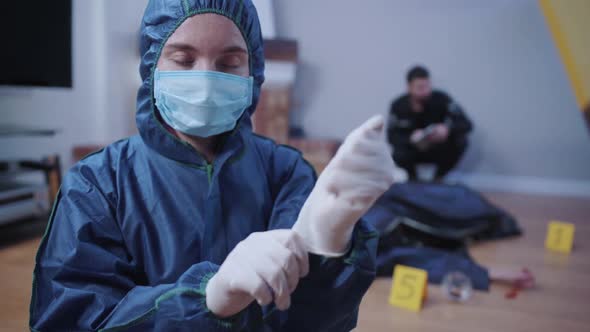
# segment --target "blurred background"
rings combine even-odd
[[[474,123],[468,150],[459,165],[447,176],[447,181],[464,183],[479,191],[496,193],[497,200],[523,213],[525,218],[540,220],[560,218],[559,211],[572,218],[589,219],[590,185],[590,38],[590,0],[320,0],[256,0],[266,45],[267,69],[263,96],[254,120],[255,131],[299,148],[320,172],[349,131],[374,114],[388,115],[392,101],[407,91],[406,72],[413,66],[422,65],[429,69],[433,86],[450,94]],[[1,210],[0,259],[17,264],[5,267],[30,278],[34,253],[44,221],[35,225],[24,220],[32,216],[44,217],[59,186],[60,176],[85,154],[135,133],[135,99],[139,83],[138,29],[147,0],[64,0],[38,3],[37,10],[28,12],[26,5],[0,3],[0,27],[20,44],[4,43],[0,57],[4,68],[0,76],[0,196]],[[15,291],[11,308],[3,312],[26,318],[30,283],[4,274],[5,285]],[[5,322],[7,330],[19,330],[18,323]],[[32,199],[16,206],[18,194]],[[538,212],[550,206],[555,208],[546,214]],[[510,205],[516,200],[522,203],[518,208]],[[392,323],[385,319],[379,327]],[[22,247],[21,237],[29,238]],[[28,185],[23,190],[16,182]],[[588,223],[578,229],[588,229]]]
[[[554,1],[553,21],[561,22],[561,37],[555,38],[541,2],[534,0],[421,0],[411,1],[373,0],[364,2],[331,0],[319,1],[259,1],[266,39],[293,41],[295,50],[286,60],[297,63],[292,67],[276,66],[280,80],[293,83],[292,95],[288,101],[289,127],[301,129],[306,137],[339,140],[371,114],[387,114],[392,100],[406,91],[405,73],[412,65],[422,64],[430,70],[434,86],[451,94],[463,107],[476,126],[467,155],[455,173],[457,177],[478,187],[516,191],[585,194],[590,193],[590,150],[588,146],[589,133],[581,110],[584,100],[577,101],[575,85],[580,86],[580,98],[588,95],[588,43],[584,15],[576,6],[587,6],[586,0]],[[65,169],[73,163],[72,149],[77,146],[106,144],[135,133],[135,96],[139,82],[137,33],[146,0],[120,1],[73,1],[71,5],[71,87],[18,87],[3,79],[0,91],[0,125],[57,130],[55,135],[46,139],[35,137],[4,137],[0,146],[1,158],[31,158],[57,152]],[[577,78],[568,76],[568,58],[575,58]],[[561,53],[560,39],[567,44],[566,59]],[[280,46],[277,63],[283,64]],[[267,72],[270,81],[274,74]]]

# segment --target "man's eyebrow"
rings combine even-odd
[[[242,47],[237,45],[233,45],[235,46],[229,46],[223,49],[223,53],[243,53],[248,54],[248,51]]]
[[[166,45],[166,48],[168,48],[176,50],[193,51],[198,51],[191,45],[186,43],[176,42],[175,43],[171,43]]]
[[[191,44],[179,42],[174,42],[166,45],[166,48],[171,49],[175,51],[179,50],[184,51],[198,52],[198,49],[191,45]],[[223,49],[221,53],[243,53],[248,54],[248,51],[242,47],[237,45],[231,45],[233,46],[228,46]]]

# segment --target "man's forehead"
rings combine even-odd
[[[235,51],[247,50],[246,43],[240,31],[233,21],[221,15],[207,13],[193,16],[189,18],[179,26],[175,32],[171,35],[167,43],[166,47],[173,47],[177,49],[192,50],[215,49],[222,51],[230,50]]]
[[[410,83],[417,85],[425,85],[430,83],[430,79],[428,78],[414,78]]]
[[[180,41],[172,41],[166,44],[166,48],[170,51],[180,51],[193,52],[198,53],[203,52],[201,45],[195,45],[191,43],[188,43]],[[248,54],[248,52],[242,45],[234,44],[230,43],[226,46],[219,50],[224,53],[243,53]]]

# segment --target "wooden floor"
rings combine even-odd
[[[422,312],[417,314],[390,307],[387,303],[391,279],[380,279],[373,284],[362,303],[357,332],[397,331],[548,331],[552,332],[559,331],[590,331],[590,245],[587,241],[590,237],[590,200],[558,198],[509,194],[487,194],[492,201],[507,209],[516,216],[524,229],[525,235],[520,238],[479,245],[471,249],[471,253],[478,262],[486,266],[509,267],[529,267],[536,276],[538,285],[536,289],[521,292],[517,298],[512,300],[505,299],[504,295],[507,290],[504,286],[493,286],[489,293],[477,292],[466,304],[452,304],[443,299],[439,287],[429,286],[429,297]],[[0,331],[28,331],[28,313],[34,257],[43,228],[42,222],[15,227],[0,227],[0,293],[2,297],[0,304]],[[543,247],[547,221],[555,219],[576,223],[576,244],[571,256],[552,254],[545,251]]]
[[[476,261],[487,267],[528,267],[535,275],[538,286],[534,289],[521,291],[516,299],[506,299],[507,286],[493,285],[489,293],[478,292],[465,304],[450,303],[443,297],[439,287],[429,286],[428,299],[422,312],[418,313],[408,312],[389,306],[387,301],[391,285],[391,278],[376,280],[362,302],[357,332],[402,331],[512,331],[557,332],[590,331],[590,241],[590,200],[539,197],[509,194],[487,194],[492,201],[507,209],[516,216],[525,232],[524,237],[488,243],[472,247],[470,252]],[[543,249],[548,220],[561,220],[576,224],[576,238],[574,250],[570,256],[550,253]]]

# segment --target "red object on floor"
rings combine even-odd
[[[518,294],[521,289],[520,287],[514,287],[506,293],[505,296],[506,299],[515,299],[518,295]]]
[[[518,294],[522,289],[529,288],[533,286],[534,286],[535,280],[534,276],[533,275],[528,268],[523,268],[522,272],[526,277],[520,280],[516,280],[513,284],[511,289],[505,294],[505,298],[508,299],[515,299],[518,295]]]

